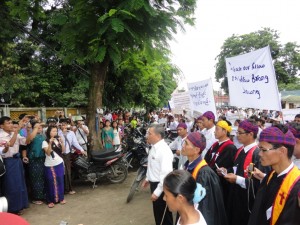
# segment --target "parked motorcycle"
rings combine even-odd
[[[127,177],[128,173],[126,163],[123,158],[124,155],[120,147],[119,149],[112,149],[100,152],[92,151],[91,154],[91,159],[87,159],[86,157],[82,156],[81,152],[77,150],[72,154],[72,177],[76,179],[77,178],[88,181],[91,181],[93,184],[93,188],[95,188],[96,181],[102,178],[106,178],[112,183],[122,183]]]
[[[133,144],[128,148],[124,158],[127,162],[127,167],[130,168],[138,167],[140,162],[144,157],[144,156],[148,154],[145,152],[145,148],[146,142],[145,137],[140,128],[138,128],[133,131],[132,135],[131,139],[132,137]]]
[[[127,197],[127,201],[125,202],[129,203],[132,199],[135,193],[138,192],[141,183],[146,177],[147,169],[148,157],[147,155],[141,160],[139,170],[138,168],[137,174],[131,186],[129,193]]]

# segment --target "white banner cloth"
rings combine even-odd
[[[270,46],[245,54],[229,58],[226,58],[226,64],[229,90],[230,104],[232,106],[252,108],[274,110],[281,111],[281,101],[280,101],[276,78],[269,47]]]

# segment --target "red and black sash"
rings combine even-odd
[[[253,154],[254,150],[258,147],[256,145],[252,147],[247,153],[244,163],[243,167],[244,171],[244,177],[247,178],[248,178],[247,168],[252,161]],[[237,159],[240,153],[244,148],[244,146],[243,146],[239,148],[235,156],[234,162]]]
[[[215,163],[217,158],[223,151],[228,145],[234,144],[229,138],[228,140],[224,142],[219,146],[218,150],[214,155],[210,161],[209,164],[210,167],[213,167]],[[212,154],[212,150],[218,145],[218,142],[215,142],[212,146],[210,152],[210,154]]]

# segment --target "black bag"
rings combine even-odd
[[[4,175],[6,171],[4,163],[2,158],[1,157],[0,155],[0,177]]]

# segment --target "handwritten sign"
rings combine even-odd
[[[252,108],[274,110],[281,111],[281,106],[275,73],[270,52],[269,46],[266,47],[246,54],[245,54],[229,58],[226,58],[226,64],[230,101],[230,105],[240,107],[247,107]]]
[[[195,111],[201,112],[203,113],[207,111],[212,111],[215,115],[217,118],[215,103],[213,92],[212,83],[211,79],[206,79],[208,80],[205,80],[193,83],[189,83],[187,84],[191,107],[192,110]]]

